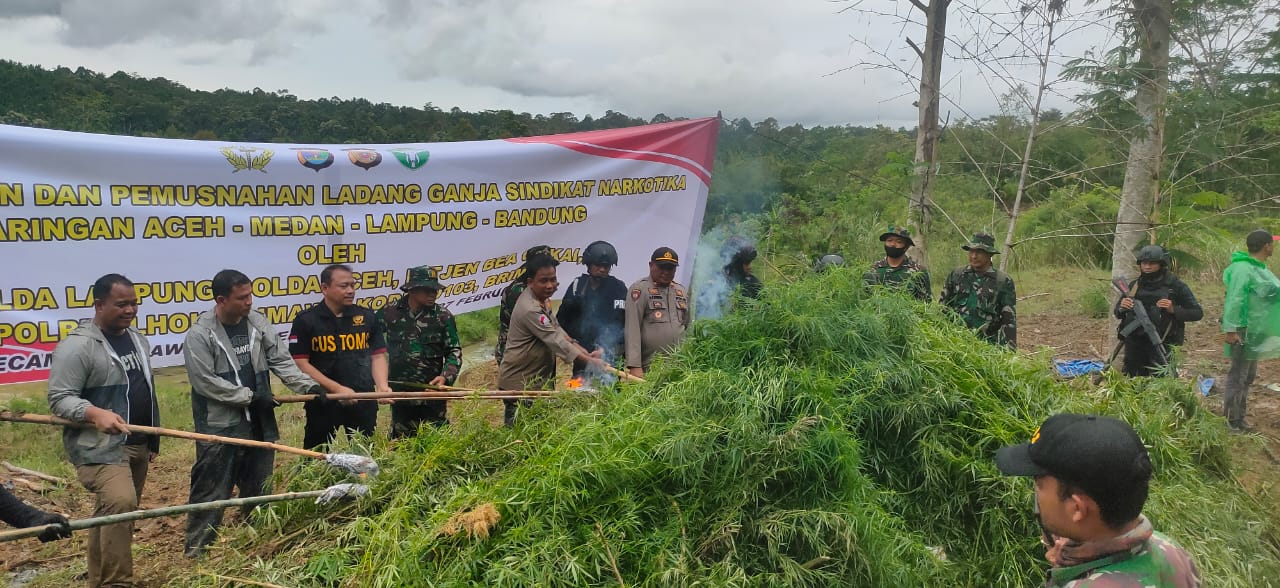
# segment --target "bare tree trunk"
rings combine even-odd
[[[1039,82],[1037,86],[1034,104],[1031,110],[1031,119],[1024,150],[1015,198],[1010,214],[999,270],[1005,272],[1013,252],[1013,246],[1016,224],[1020,210],[1020,203],[1025,193],[1029,172],[1029,165],[1033,148],[1037,137],[1042,101],[1045,92],[1049,58],[1054,41],[1053,30],[1061,9],[1060,3],[1056,10],[1050,1],[1045,8],[1045,15],[1047,31],[1043,54],[1036,55],[1040,65]]]
[[[932,181],[936,173],[936,148],[940,134],[939,121],[940,85],[947,12],[951,0],[930,0],[927,6],[919,0],[911,0],[912,4],[926,15],[926,36],[923,50],[908,39],[909,43],[921,59],[921,74],[917,106],[919,114],[911,196],[908,209],[907,224],[911,231],[917,259],[927,264],[927,241],[931,218],[931,202]]]
[[[1135,250],[1153,226],[1153,216],[1158,198],[1160,171],[1163,148],[1165,105],[1169,80],[1170,31],[1171,27],[1171,0],[1132,0],[1134,22],[1139,44],[1138,79],[1135,102],[1137,115],[1142,122],[1134,131],[1129,151],[1113,243],[1112,277],[1122,277],[1132,272],[1135,264]]]

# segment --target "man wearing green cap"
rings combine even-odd
[[[1064,413],[1050,416],[1032,435],[1028,443],[1003,447],[994,455],[998,470],[1006,476],[1034,478],[1035,506],[1050,567],[1044,584],[1048,588],[1195,588],[1201,583],[1199,571],[1188,553],[1170,538],[1156,531],[1142,511],[1149,494],[1152,464],[1142,440],[1127,422],[1112,417]]]
[[[970,329],[976,330],[979,336],[992,343],[1016,347],[1016,297],[1014,283],[1008,275],[994,268],[991,262],[992,256],[999,253],[995,246],[994,236],[986,233],[976,233],[970,242],[962,247],[968,254],[969,264],[954,270],[948,275],[940,299],[941,304],[953,310]]]
[[[405,382],[424,383],[436,386],[453,384],[461,368],[461,348],[455,320],[450,311],[437,304],[436,299],[441,287],[436,269],[425,265],[409,269],[407,281],[400,287],[404,293],[395,304],[378,310],[376,316],[386,334],[389,362],[389,380],[399,383]],[[447,402],[443,400],[401,400],[391,405],[391,437],[396,438],[415,434],[422,423],[438,426],[446,423]]]
[[[932,298],[929,274],[925,268],[906,254],[908,249],[915,245],[907,228],[891,225],[879,238],[884,245],[885,257],[873,263],[871,268],[864,276],[864,281],[870,286],[887,286],[906,290],[916,299],[927,302]]]

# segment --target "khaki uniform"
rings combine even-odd
[[[558,356],[566,361],[572,361],[578,355],[578,351],[559,324],[550,308],[542,306],[535,298],[532,291],[526,289],[517,300],[513,310],[504,353],[500,366],[498,382],[499,388],[505,390],[546,389],[554,382],[556,367],[555,358]]]
[[[636,282],[631,286],[625,306],[625,346],[626,364],[628,368],[639,367],[647,371],[655,353],[672,349],[680,343],[691,320],[687,287],[675,282],[665,287],[655,286],[649,277]]]

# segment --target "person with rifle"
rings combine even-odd
[[[1258,360],[1280,357],[1280,299],[1280,279],[1266,267],[1266,262],[1274,252],[1276,237],[1266,230],[1259,229],[1248,234],[1246,240],[1247,252],[1237,251],[1233,253],[1232,262],[1225,270],[1223,279],[1226,290],[1221,324],[1226,346],[1225,352],[1231,361],[1224,401],[1224,410],[1231,432],[1251,432],[1245,421],[1247,397],[1250,386],[1256,377]]]
[[[100,277],[92,286],[94,316],[71,332],[54,350],[49,376],[47,396],[51,414],[73,422],[93,424],[91,428],[64,426],[63,445],[70,462],[75,466],[78,481],[96,496],[93,517],[131,512],[138,508],[150,464],[159,452],[158,436],[130,432],[130,425],[159,426],[159,413],[149,353],[151,347],[145,336],[132,327],[140,302],[133,283],[123,275],[112,273]],[[132,549],[133,523],[125,522],[92,529],[88,532],[87,579],[90,586],[134,586]]]
[[[290,355],[276,328],[264,315],[253,311],[252,283],[248,276],[238,270],[224,269],[215,274],[209,284],[215,307],[200,315],[184,337],[183,356],[191,388],[193,423],[197,433],[270,442],[280,439],[274,410],[278,405],[273,396],[270,377],[273,373],[294,392],[316,394],[323,390],[316,382],[301,371]],[[270,493],[275,450],[197,441],[195,462],[191,469],[189,504],[230,499],[234,488],[242,499]],[[191,558],[199,557],[214,540],[223,517],[223,510],[191,512],[187,518],[184,540],[184,556]],[[244,507],[242,514],[247,517],[253,509]]]
[[[879,238],[884,245],[885,257],[874,262],[869,270],[864,275],[864,282],[871,286],[886,286],[903,290],[922,302],[928,302],[932,298],[929,272],[922,265],[907,255],[907,250],[915,245],[907,228],[891,225]]]
[[[986,233],[976,233],[968,244],[961,246],[968,254],[969,264],[953,270],[947,277],[939,302],[957,314],[967,327],[976,331],[980,337],[994,344],[1016,347],[1016,296],[1014,284],[1011,277],[991,266],[992,255],[1001,253],[996,249],[994,236]]]
[[[605,241],[596,241],[589,244],[582,253],[582,264],[586,266],[587,272],[574,279],[567,290],[556,315],[557,320],[568,335],[585,349],[592,350],[599,348],[603,350],[602,358],[611,365],[623,352],[625,305],[628,290],[627,285],[617,278],[610,275],[611,270],[618,262],[618,254],[613,245]],[[583,376],[588,364],[575,358],[573,372],[575,377]]]
[[[1119,283],[1113,284],[1121,295],[1113,308],[1114,316],[1121,321],[1117,333],[1124,350],[1122,370],[1125,375],[1132,377],[1157,375],[1170,363],[1171,347],[1184,344],[1185,324],[1203,319],[1203,310],[1188,285],[1170,272],[1170,254],[1160,245],[1146,245],[1136,255],[1140,271],[1138,278],[1123,286]]]

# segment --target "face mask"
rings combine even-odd
[[[887,257],[894,259],[902,257],[906,252],[907,248],[892,247],[888,245],[884,245],[884,249]]]

